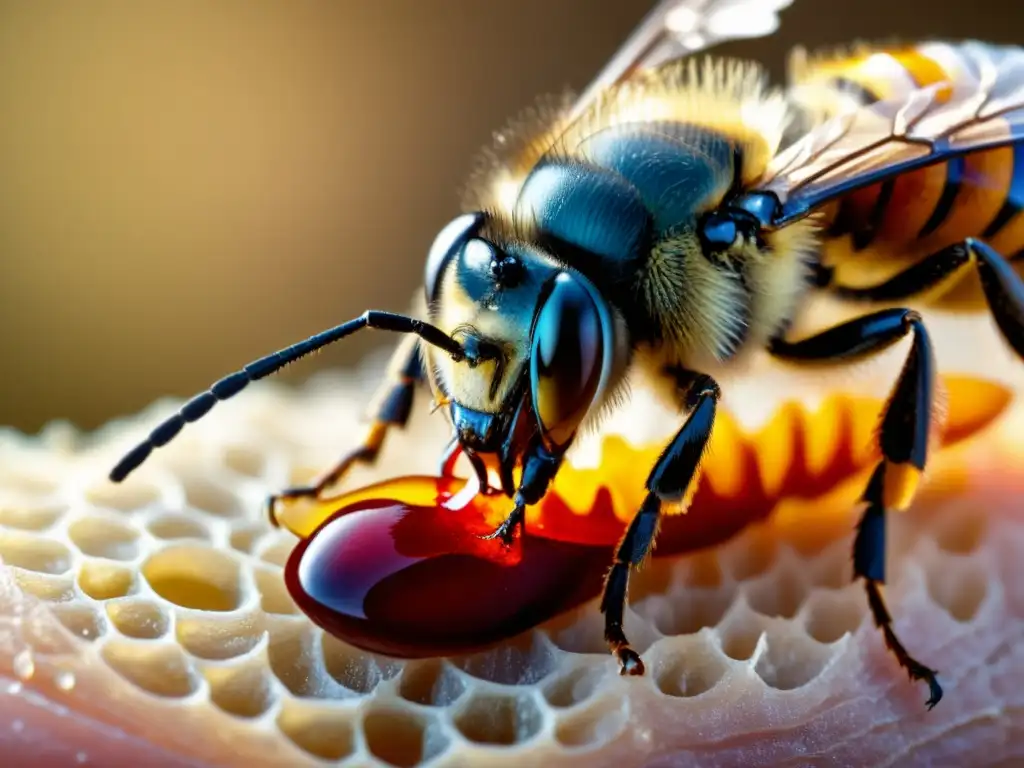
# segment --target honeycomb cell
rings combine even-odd
[[[297,541],[295,537],[284,532],[279,532],[279,535],[274,539],[266,539],[265,544],[255,553],[260,559],[269,564],[280,568],[284,568],[293,549]]]
[[[355,746],[354,730],[351,710],[328,706],[323,703],[312,701],[303,701],[286,698],[276,719],[277,726],[286,737],[302,750],[314,756],[327,760],[340,760],[353,753]]]
[[[134,479],[131,483],[120,484],[104,483],[96,485],[86,491],[85,498],[94,506],[102,508],[124,512],[136,511],[157,503],[161,497],[161,493],[157,487],[140,480]]]
[[[575,706],[591,698],[608,674],[608,666],[585,663],[565,670],[565,660],[560,660],[561,671],[551,679],[545,681],[541,688],[542,693],[549,705],[559,708],[567,708]]]
[[[720,621],[735,599],[736,589],[734,584],[725,584],[715,589],[693,588],[674,591],[662,599],[652,599],[639,611],[649,619],[661,634],[671,636],[693,634],[705,627],[715,627]]]
[[[660,654],[667,659],[653,671],[656,685],[661,692],[671,697],[692,698],[712,690],[727,673],[730,665],[726,658],[704,637],[677,638],[671,644],[659,649]]]
[[[481,744],[508,745],[525,743],[538,734],[544,723],[543,713],[530,692],[517,695],[494,695],[478,693],[461,703],[454,717],[454,724],[461,734],[470,741]]]
[[[834,646],[826,646],[816,641],[791,623],[782,628],[775,627],[766,634],[763,650],[759,653],[754,668],[759,677],[768,685],[775,689],[785,691],[793,690],[809,683],[817,677],[837,652]]]
[[[222,459],[224,466],[237,475],[250,478],[260,478],[264,475],[266,468],[266,457],[262,452],[248,447],[240,446],[228,446],[223,450]]]
[[[801,572],[798,563],[787,560],[771,571],[745,584],[744,589],[748,604],[754,610],[763,615],[790,619],[796,615],[805,601],[808,593],[808,588],[805,575]]]
[[[721,563],[735,581],[750,580],[768,572],[775,562],[779,548],[778,542],[767,527],[759,524],[748,529],[748,534],[726,546],[721,553]]]
[[[6,467],[0,468],[0,484],[13,495],[20,495],[28,497],[39,497],[51,494],[58,489],[58,479],[54,476],[37,467],[26,466],[18,467],[18,471],[9,471]]]
[[[596,604],[592,602],[576,610],[555,618],[546,625],[548,639],[554,646],[563,651],[574,654],[607,654],[608,650],[607,645],[603,638],[603,618],[597,609]],[[637,628],[636,615],[628,606],[625,613],[625,626],[627,634],[633,639]]]
[[[298,613],[298,609],[288,593],[280,570],[268,568],[261,565],[255,565],[252,571],[257,589],[260,595],[262,610],[270,614],[289,615],[294,615]]]
[[[162,637],[169,631],[170,621],[165,608],[148,599],[129,598],[124,600],[108,602],[105,607],[107,615],[115,628],[125,637],[140,639],[154,639]]]
[[[388,765],[409,768],[430,759],[444,751],[449,741],[437,727],[431,728],[432,718],[403,709],[379,707],[370,708],[363,716],[362,727],[367,746],[371,754]]]
[[[198,614],[178,615],[175,624],[175,633],[180,646],[195,658],[210,660],[226,660],[247,654],[262,641],[265,629],[262,617],[253,612],[235,612],[230,614]]]
[[[229,535],[229,545],[235,550],[244,554],[251,554],[259,540],[266,532],[266,524],[254,522],[252,523],[241,523],[233,527]]]
[[[978,557],[957,555],[945,558],[941,561],[931,560],[926,566],[928,592],[933,600],[959,622],[968,623],[974,618],[984,602],[988,592],[988,585],[991,579],[991,572]]]
[[[107,631],[106,623],[100,610],[91,606],[68,602],[52,605],[49,610],[73,636],[89,641],[93,641],[105,635]]]
[[[805,620],[804,626],[810,637],[823,644],[831,644],[856,631],[861,624],[868,609],[865,591],[860,584],[852,584],[842,590],[816,590],[811,593],[803,609]]]
[[[0,531],[0,561],[6,564],[38,573],[56,575],[65,573],[71,568],[72,554],[66,546],[60,541],[18,531]]]
[[[83,593],[96,600],[107,600],[128,595],[135,587],[135,571],[123,565],[103,560],[95,560],[85,559],[79,569],[77,578],[79,586]]]
[[[13,567],[11,571],[15,585],[22,591],[31,596],[50,603],[61,603],[74,600],[75,596],[73,574],[54,575],[36,572]]]
[[[136,529],[127,523],[96,516],[77,518],[68,526],[68,535],[76,547],[85,555],[113,560],[126,561],[134,560],[139,555],[138,533]]]
[[[244,663],[238,666],[207,666],[202,673],[209,687],[211,700],[215,706],[228,713],[243,718],[256,718],[267,712],[274,703],[275,695],[273,684],[261,663]]]
[[[150,641],[112,638],[101,647],[101,655],[107,665],[125,679],[141,689],[155,695],[168,698],[185,698],[195,693],[199,688],[201,679],[179,647],[168,643],[154,643]]]
[[[808,580],[808,584],[817,587],[835,590],[841,589],[850,584],[853,579],[852,554],[852,537],[832,542],[820,548],[818,552],[812,554],[809,558],[802,561],[802,571]]]
[[[146,526],[149,533],[157,539],[168,540],[188,539],[206,541],[210,540],[210,533],[206,526],[190,517],[180,514],[169,513],[160,515],[150,520]]]
[[[744,603],[737,603],[732,606],[728,615],[721,623],[717,629],[717,635],[723,652],[729,657],[738,661],[746,661],[752,658],[764,632],[766,621],[763,617],[755,613]]]
[[[407,662],[402,669],[398,683],[398,694],[407,701],[419,704],[438,707],[447,707],[454,703],[467,689],[467,683],[463,675],[459,674],[448,662],[436,659]]]
[[[142,566],[141,572],[155,592],[165,599],[181,607],[209,611],[231,611],[239,607],[242,598],[240,568],[237,561],[225,553],[211,548],[196,546],[171,546],[150,556]]]
[[[30,504],[17,506],[7,506],[0,504],[0,527],[39,532],[49,529],[62,517],[66,508],[61,505]]]
[[[681,559],[677,567],[676,583],[689,588],[700,588],[710,590],[716,589],[722,586],[724,582],[724,575],[718,551],[708,550],[694,553]]]
[[[185,494],[186,502],[190,507],[220,518],[234,519],[245,516],[245,509],[236,495],[221,485],[206,478],[195,476],[191,476],[184,479]]]
[[[320,650],[326,671],[338,684],[350,691],[360,694],[367,694],[373,691],[381,682],[397,675],[401,668],[401,663],[379,656],[361,651],[325,633],[321,633],[321,645]]]
[[[933,533],[934,540],[939,547],[949,553],[966,555],[975,551],[982,543],[987,531],[987,522],[983,513],[976,508],[968,508],[961,503],[954,502],[944,512]]]
[[[280,682],[296,697],[313,697],[323,695],[328,688],[319,651],[319,632],[310,626],[307,621],[297,620],[271,626],[267,653],[271,670]]]
[[[495,648],[479,653],[455,659],[453,663],[468,674],[479,679],[507,685],[532,685],[543,679],[557,666],[558,656],[553,648],[542,635],[530,632]]]
[[[589,705],[561,716],[556,723],[554,735],[557,741],[564,746],[577,750],[595,751],[612,741],[625,730],[628,719],[628,700],[620,699],[602,698]]]

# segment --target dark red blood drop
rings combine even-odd
[[[440,506],[415,506],[388,499],[369,499],[338,511],[295,547],[285,568],[286,586],[300,609],[327,632],[362,649],[397,657],[424,657],[470,652],[514,636],[597,595],[614,552],[609,545],[584,545],[525,534],[508,549],[497,540],[483,540],[478,536],[493,529],[470,506],[457,512]]]

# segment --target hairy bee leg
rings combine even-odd
[[[392,355],[385,378],[379,386],[367,413],[369,423],[358,444],[311,485],[287,488],[269,497],[265,505],[273,521],[273,508],[278,500],[302,498],[318,498],[330,487],[337,484],[356,463],[374,463],[390,430],[395,427],[401,428],[406,424],[412,410],[416,387],[423,379],[424,374],[418,339],[411,337],[404,340]]]
[[[923,665],[911,656],[896,635],[892,628],[892,619],[880,590],[885,581],[886,510],[884,505],[886,462],[881,462],[874,472],[862,498],[867,506],[858,524],[853,553],[855,578],[864,577],[869,606],[876,626],[882,631],[886,645],[913,679],[925,680],[929,687],[929,698],[925,704],[930,711],[941,699],[944,692],[936,679],[937,672]]]
[[[720,392],[718,384],[708,375],[696,375],[690,384],[685,403],[689,414],[685,423],[662,453],[648,477],[646,485],[648,493],[638,512],[633,518],[618,548],[615,562],[608,573],[602,597],[601,611],[605,616],[605,638],[611,650],[618,658],[622,675],[642,675],[645,670],[639,655],[631,648],[623,629],[623,617],[627,595],[630,570],[641,566],[653,549],[659,526],[662,502],[682,502],[698,472],[700,463],[712,431]]]
[[[911,656],[896,636],[879,587],[885,582],[885,513],[890,510],[905,510],[911,503],[926,465],[934,392],[935,367],[932,345],[921,317],[912,310],[890,308],[836,326],[801,341],[772,340],[769,350],[774,356],[794,362],[837,362],[873,354],[912,334],[913,343],[882,416],[879,437],[882,459],[872,476],[863,497],[867,505],[859,523],[853,549],[854,579],[863,578],[874,620],[883,633],[887,646],[911,678],[924,681],[929,687],[928,709],[933,708],[943,696],[935,671],[925,666]]]
[[[954,244],[927,257],[879,284],[865,287],[852,287],[832,284],[828,289],[840,298],[855,300],[878,301],[902,301],[932,290],[938,290],[951,283],[969,269],[976,269],[992,315],[1003,336],[1020,357],[1024,358],[1024,282],[1008,260],[983,241],[968,237],[963,242]]]

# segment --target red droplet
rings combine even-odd
[[[327,632],[362,649],[398,657],[425,657],[470,652],[518,634],[597,595],[614,552],[610,546],[583,545],[525,534],[507,549],[501,542],[478,537],[493,530],[474,501],[457,511],[440,506],[417,506],[390,499],[369,499],[338,511],[295,547],[284,570],[287,587],[300,609]]]

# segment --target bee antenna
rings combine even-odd
[[[365,328],[417,335],[424,341],[443,350],[457,361],[465,358],[465,350],[461,344],[430,323],[395,313],[371,310],[359,317],[324,331],[297,343],[263,357],[214,383],[208,390],[193,397],[175,414],[153,429],[147,438],[125,455],[109,474],[110,481],[117,483],[141,465],[155,448],[165,445],[179,433],[186,423],[195,422],[211,410],[215,403],[231,398],[252,382],[270,375],[309,354]]]

